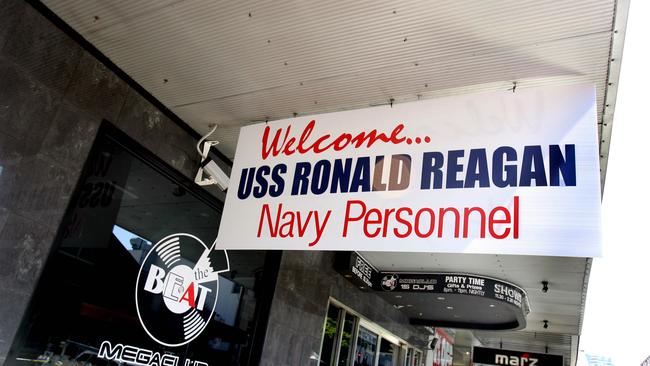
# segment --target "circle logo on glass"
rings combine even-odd
[[[141,324],[150,337],[160,344],[173,347],[187,344],[201,334],[211,320],[217,304],[219,273],[229,271],[229,263],[226,251],[209,248],[198,238],[189,234],[179,233],[165,237],[153,246],[140,267],[135,290],[136,307]]]
[[[380,283],[383,290],[386,291],[392,291],[397,287],[398,279],[399,279],[398,275],[394,274],[390,274],[383,277]]]

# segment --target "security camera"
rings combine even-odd
[[[217,126],[216,124],[210,132],[201,138],[197,144],[197,150],[201,157],[201,163],[194,181],[199,185],[203,186],[210,185],[217,185],[220,189],[224,191],[228,188],[229,182],[229,177],[209,155],[210,148],[220,143],[217,141],[204,141],[216,130]],[[203,142],[203,147],[201,150],[201,145]],[[203,176],[207,174],[207,178]]]
[[[220,189],[224,191],[228,188],[229,182],[229,178],[225,172],[220,168],[212,158],[206,157],[202,162],[200,166],[200,170],[198,174],[201,174],[201,170],[209,175],[210,179],[201,179],[197,184],[201,185],[205,185],[216,184]]]

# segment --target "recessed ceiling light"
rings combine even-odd
[[[490,304],[489,307],[493,308],[496,306],[494,304]]]
[[[344,276],[344,277],[349,278],[353,277],[351,276],[353,275],[347,274],[345,275]]]
[[[440,296],[436,298],[438,299],[436,300],[445,300],[445,297]]]
[[[403,297],[400,295],[395,295],[395,298],[399,299]]]
[[[414,305],[408,304],[407,303],[406,307],[411,307]]]
[[[465,354],[468,355],[471,353],[468,351],[466,351]]]
[[[424,313],[419,313],[420,318],[423,314]]]
[[[446,309],[451,310],[455,309],[454,308],[453,306],[446,306]]]

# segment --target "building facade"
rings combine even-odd
[[[523,79],[531,87],[592,85],[603,187],[627,2],[610,0],[527,8],[509,4],[522,15],[521,31],[504,30],[500,19],[510,13],[482,5],[457,4],[435,10],[419,4],[385,2],[368,12],[349,4],[344,12],[334,5],[303,7],[287,3],[274,6],[175,2],[153,3],[0,0],[0,365],[36,363],[62,365],[124,364],[179,366],[229,365],[428,366],[471,365],[474,346],[506,351],[498,359],[528,360],[529,353],[560,355],[561,364],[575,366],[591,258],[487,254],[229,250],[218,257],[211,246],[217,236],[227,194],[215,186],[199,187],[194,180],[202,168],[197,143],[212,117],[236,121],[217,132],[223,143],[208,156],[229,175],[240,126],[285,117],[377,106],[378,97],[387,105],[478,91],[517,91]],[[477,295],[475,301],[438,293],[425,294],[392,292],[399,281],[397,272],[422,289],[441,283],[447,273],[458,283],[468,280],[502,289],[505,297]],[[111,16],[153,28],[136,34],[162,46],[154,55],[179,77],[170,80],[162,71],[131,72],[126,66],[149,60],[150,55],[119,53],[123,49],[135,50],[127,31]],[[203,99],[202,91],[210,89],[216,68],[226,97]],[[240,51],[224,56],[204,49],[211,40]],[[437,37],[438,27],[450,19],[460,20],[459,30]],[[174,57],[188,44],[196,63],[186,67]],[[182,28],[167,48],[159,35],[173,25]],[[383,39],[383,27],[414,32]],[[473,16],[474,6],[484,6],[485,25]],[[267,47],[269,65],[257,64],[261,47]],[[432,313],[446,314],[442,322],[420,319]],[[474,24],[490,41],[465,32]],[[361,38],[324,37],[338,30]],[[216,35],[199,27],[206,24],[221,27]],[[417,17],[431,18],[439,12],[445,16],[429,24]],[[290,17],[303,32],[293,31],[284,17]],[[328,51],[308,59],[314,46]],[[310,19],[324,27],[312,35]],[[165,15],[152,20],[143,15],[148,11]],[[380,28],[361,32],[358,23]],[[184,282],[191,271],[196,282]],[[287,54],[306,63],[283,59]],[[486,125],[482,132],[488,134],[494,126]]]
[[[128,163],[110,165],[108,176],[120,187],[135,176],[150,176],[151,183],[162,186],[174,184],[189,185],[194,177],[199,161],[195,146],[198,139],[173,114],[156,104],[98,60],[96,50],[88,49],[31,4],[18,0],[3,0],[0,6],[0,103],[2,107],[0,127],[0,177],[2,189],[0,195],[0,273],[2,277],[0,316],[0,362],[9,365],[17,358],[54,357],[65,353],[59,342],[68,342],[69,359],[100,344],[89,345],[74,337],[87,337],[87,329],[75,327],[73,323],[83,322],[83,316],[110,317],[111,306],[98,310],[81,297],[67,306],[81,307],[81,314],[60,314],[63,323],[55,323],[56,314],[45,311],[57,297],[69,295],[76,281],[49,283],[46,278],[60,275],[85,277],[93,275],[87,269],[61,261],[71,255],[67,248],[87,248],[80,240],[108,240],[94,237],[125,220],[126,213],[94,213],[91,208],[81,209],[85,186],[108,179],[92,172],[102,166],[101,155],[128,151]],[[330,298],[336,299],[396,336],[422,349],[427,339],[426,332],[409,325],[404,315],[376,295],[359,291],[333,269],[333,252],[246,253],[259,259],[255,269],[269,277],[257,294],[266,303],[247,310],[243,305],[234,316],[239,320],[243,317],[260,325],[239,324],[247,333],[233,343],[246,344],[252,354],[233,359],[210,358],[215,364],[316,365],[313,355],[320,355],[323,328]],[[71,328],[59,339],[42,339],[42,323]],[[210,201],[208,206],[222,206],[223,195],[216,189],[198,193],[199,201]],[[83,233],[75,240],[70,239],[69,232],[79,217],[87,217],[81,224]],[[160,203],[157,196],[139,203],[135,200],[130,208]],[[144,222],[130,221],[131,230],[145,232]],[[114,200],[128,200],[129,191],[111,195]],[[94,263],[93,255],[76,257],[79,263]],[[146,189],[135,184],[129,185],[134,192]],[[71,265],[80,272],[61,272]],[[192,225],[177,230],[198,230]],[[107,221],[93,227],[91,221]],[[242,294],[238,301],[243,304],[247,297]],[[219,216],[212,220],[216,231]],[[135,252],[139,250],[124,246],[124,250]],[[170,213],[157,212],[168,219]],[[246,282],[251,289],[259,285]]]

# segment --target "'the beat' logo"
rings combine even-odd
[[[135,293],[138,316],[143,327],[152,339],[165,346],[180,346],[188,343],[200,335],[212,318],[217,302],[219,273],[229,271],[229,263],[226,251],[209,248],[198,238],[189,234],[179,233],[165,237],[153,246],[142,264],[138,276]]]
[[[381,287],[384,291],[394,291],[397,286],[399,278],[399,276],[395,274],[391,274],[383,277],[380,283]]]

